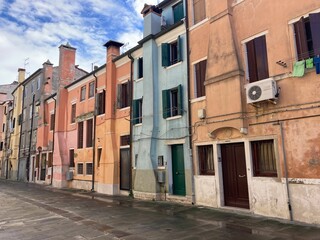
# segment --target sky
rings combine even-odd
[[[108,41],[113,40],[126,44],[121,51],[125,51],[135,46],[142,37],[143,18],[140,13],[145,3],[152,4],[157,4],[160,0],[48,0],[0,0],[0,84],[8,84],[17,80],[18,72],[18,68],[25,68],[27,77],[40,68],[44,62],[48,59],[57,67],[58,65],[59,46],[68,42],[71,46],[77,48],[76,61],[80,68],[90,72],[93,65],[100,66],[105,63],[105,47],[102,46]]]

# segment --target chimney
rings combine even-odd
[[[120,47],[124,46],[123,45],[123,43],[118,42],[111,40],[110,40],[105,44],[104,45],[107,49],[107,61],[106,61],[107,63],[113,59],[115,57],[119,56],[120,54]]]
[[[50,95],[52,92],[53,73],[53,65],[48,59],[47,61],[43,63],[43,78],[42,83],[44,86],[44,95]]]
[[[60,87],[63,87],[71,83],[75,78],[75,62],[76,48],[71,47],[69,43],[65,44],[67,45],[60,45],[59,50],[59,75]]]
[[[153,5],[151,5],[145,4],[144,7],[141,12],[144,18],[144,32],[143,36],[144,38],[150,35],[151,34],[155,35],[161,31],[161,14],[162,10],[157,7]]]
[[[25,69],[21,68],[19,68],[18,71],[18,82],[20,83],[24,81],[25,79]]]

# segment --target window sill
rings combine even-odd
[[[160,170],[165,170],[166,169],[165,166],[158,166],[157,169]]]
[[[142,81],[143,79],[143,77],[135,80],[136,83]]]
[[[130,106],[126,107],[118,109],[119,111],[123,111],[131,109],[130,108]]]
[[[182,118],[182,115],[177,115],[179,116],[175,116],[167,118],[165,119],[168,121],[169,121]]]
[[[206,96],[200,96],[202,97],[195,98],[190,100],[191,104],[192,103],[198,102],[206,100]]]
[[[196,28],[202,25],[207,22],[208,22],[208,20],[210,19],[206,18],[201,21],[195,24],[188,29],[191,31]]]
[[[105,113],[98,115],[97,116],[97,117],[101,117],[105,115]]]
[[[142,126],[142,123],[138,123],[133,126],[138,127]]]
[[[94,99],[94,96],[92,96],[88,98],[88,100],[93,99]]]
[[[169,66],[165,67],[166,70],[168,70],[177,66],[183,63],[181,62],[183,61],[180,61],[176,63]]]

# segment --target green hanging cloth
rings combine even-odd
[[[295,77],[300,77],[304,76],[305,70],[305,60],[301,60],[303,61],[299,61],[294,64],[292,76]]]
[[[310,58],[306,60],[306,68],[309,69],[313,68],[314,67],[313,58]]]

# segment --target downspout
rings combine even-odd
[[[22,101],[22,107],[21,118],[20,127],[19,146],[18,157],[18,161],[17,178],[17,182],[19,179],[20,164],[21,150],[21,141],[23,121],[24,116],[23,115],[24,98],[25,90],[24,86],[23,85]]]
[[[130,74],[130,86],[131,90],[130,103],[130,173],[129,171],[130,177],[129,175],[130,182],[129,184],[130,188],[129,192],[130,190],[129,196],[132,197],[133,197],[132,180],[132,169],[133,151],[132,147],[133,137],[133,133],[132,135],[133,129],[133,123],[132,119],[133,107],[133,67],[134,59],[131,54],[132,53],[128,53],[128,56],[131,61]]]
[[[54,184],[53,183],[53,158],[55,142],[55,134],[56,120],[54,126],[53,130],[53,134],[52,143],[53,141],[52,150],[52,159],[51,174],[51,178],[50,185]],[[52,96],[52,98],[54,101],[54,109],[55,119],[56,117],[56,102],[57,98],[56,100],[55,96]]]
[[[287,199],[288,208],[290,217],[290,221],[293,221],[293,217],[291,203],[289,187],[288,174],[288,169],[286,155],[285,146],[283,130],[283,126],[282,122],[279,122],[281,135],[282,147],[284,162],[285,177],[286,181]]]
[[[189,48],[190,50],[189,41],[189,20],[188,15],[189,17],[188,10],[188,1],[186,1],[186,13],[187,13],[185,17],[186,31],[186,35],[187,55],[187,76],[188,96],[188,115],[189,125],[188,123],[189,139],[190,151],[189,156],[191,160],[191,178],[192,198],[192,204],[195,204],[195,191],[194,174],[195,176],[193,161],[193,155],[192,136],[192,125],[191,112],[190,114],[191,108],[191,103],[190,99],[191,97],[190,78],[190,65]]]
[[[31,121],[31,125],[30,129],[31,129],[30,133],[29,144],[29,151],[26,165],[27,173],[27,180],[29,183],[29,177],[30,171],[29,173],[30,169],[29,167],[30,163],[31,152],[32,142],[33,125],[34,118],[33,120],[34,116],[34,108],[35,94],[33,94],[32,103],[32,110]]]
[[[93,131],[93,140],[92,161],[92,185],[91,192],[94,192],[95,186],[95,164],[96,146],[96,125],[97,107],[97,88],[98,80],[95,72],[93,72],[93,75],[95,79],[94,103],[94,110]]]

